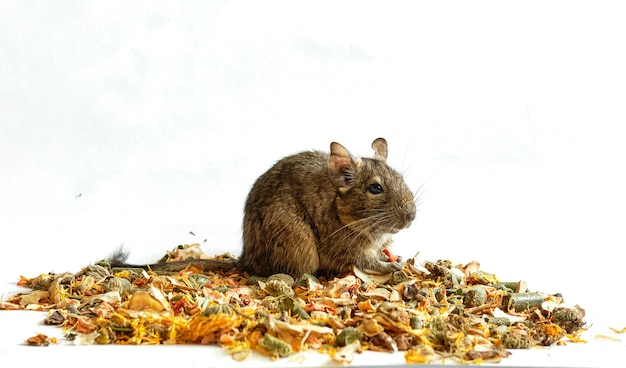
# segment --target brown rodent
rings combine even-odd
[[[334,142],[330,144],[330,154],[318,151],[302,152],[282,159],[256,180],[245,202],[243,225],[243,250],[238,261],[195,260],[149,265],[152,269],[176,271],[191,263],[202,265],[205,270],[226,270],[234,266],[253,275],[266,276],[277,273],[286,273],[298,278],[302,273],[338,275],[348,271],[354,266],[370,272],[385,273],[400,269],[399,262],[390,262],[381,250],[391,242],[390,235],[408,227],[415,218],[416,211],[415,198],[400,174],[385,164],[388,152],[386,139],[378,138],[372,144],[375,153],[372,158],[356,158],[341,144]]]

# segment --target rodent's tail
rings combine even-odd
[[[109,258],[109,260],[111,267],[122,267],[128,264],[125,262],[127,261],[129,254],[129,252],[125,251],[123,246],[121,245],[120,245]]]
[[[159,262],[151,264],[134,265],[126,263],[130,252],[125,251],[122,245],[115,250],[115,252],[108,258],[111,268],[133,268],[157,271],[178,272],[186,268],[191,265],[194,265],[204,271],[221,271],[225,272],[238,267],[238,258],[214,259],[192,259],[170,262]]]

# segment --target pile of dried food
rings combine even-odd
[[[315,351],[328,354],[337,362],[350,363],[355,353],[363,351],[404,351],[407,363],[422,363],[451,358],[464,362],[497,361],[509,355],[508,350],[559,343],[566,337],[575,342],[583,326],[584,310],[579,307],[564,307],[560,296],[528,291],[524,281],[500,282],[495,275],[480,270],[478,262],[455,266],[449,261],[425,262],[409,259],[401,270],[389,275],[370,275],[358,270],[339,278],[327,279],[306,275],[297,280],[283,274],[260,278],[236,271],[203,273],[192,265],[181,272],[165,274],[137,269],[114,269],[107,260],[88,266],[77,273],[43,274],[34,278],[21,278],[19,285],[29,287],[32,291],[15,295],[0,303],[0,309],[27,309],[49,311],[45,323],[63,327],[66,337],[78,344],[216,344],[230,351],[234,359],[243,361],[253,350],[272,358],[285,357],[300,351]],[[198,245],[180,247],[189,250]]]

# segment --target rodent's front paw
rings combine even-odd
[[[381,274],[385,274],[394,272],[398,271],[402,269],[402,264],[399,262],[394,262],[380,261],[379,264],[379,270],[378,270]]]
[[[397,271],[402,270],[403,266],[402,266],[400,258],[399,257],[397,262],[389,262],[389,263],[393,269],[393,271]]]
[[[397,262],[393,262],[377,260],[375,262],[364,264],[354,266],[368,274],[381,274],[379,275],[389,274],[400,270],[403,268],[401,263]]]

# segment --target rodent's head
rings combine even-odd
[[[408,187],[400,174],[388,166],[386,162],[388,152],[386,139],[378,138],[371,144],[376,154],[371,158],[354,158],[344,146],[335,142],[331,143],[328,167],[330,179],[337,188],[337,195],[336,204],[339,217],[343,224],[358,232],[364,232],[379,235],[389,233],[395,233],[410,226],[416,215],[416,208],[414,195]]]

